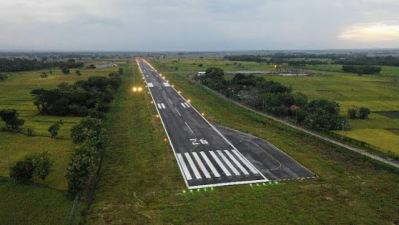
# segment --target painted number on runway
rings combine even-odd
[[[208,141],[202,138],[202,140],[201,138],[198,143],[198,140],[199,139],[190,139],[191,143],[194,145],[199,145],[200,143],[204,145],[209,145]]]

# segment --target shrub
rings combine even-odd
[[[359,117],[362,119],[367,119],[369,114],[371,113],[370,109],[369,108],[361,107],[359,110]]]
[[[62,124],[63,126],[63,124],[62,120],[55,122],[54,124],[50,126],[48,130],[50,133],[52,138],[56,138],[56,137],[58,134],[58,132],[61,127]]]
[[[25,123],[25,121],[21,119],[18,119],[18,112],[14,109],[5,109],[0,111],[0,115],[1,119],[5,122],[8,130],[15,131],[20,131],[20,127]]]
[[[24,160],[22,161],[18,161],[15,165],[10,168],[10,177],[20,182],[25,182],[32,181],[34,169],[32,162],[28,160]]]
[[[29,136],[33,136],[34,134],[34,130],[31,128],[27,128],[27,135]]]
[[[27,155],[24,160],[18,161],[15,165],[10,168],[10,177],[20,182],[27,182],[32,181],[34,177],[36,177],[44,181],[48,175],[52,172],[53,161],[50,154],[46,151],[42,153],[36,153],[31,155]]]
[[[350,119],[356,119],[357,115],[357,109],[355,108],[350,108],[348,111],[348,115]]]

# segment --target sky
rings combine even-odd
[[[228,51],[251,50],[293,50],[371,48],[399,48],[399,0],[111,0],[0,0],[0,50],[5,51],[175,51]]]

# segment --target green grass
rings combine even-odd
[[[328,144],[273,122],[222,99],[196,85],[189,83],[183,74],[167,73],[161,70],[185,97],[192,99],[192,104],[211,121],[265,138],[320,176],[318,179],[288,181],[262,187],[244,185],[216,188],[212,190],[203,190],[183,193],[184,183],[169,145],[161,140],[165,135],[160,122],[155,119],[155,110],[148,95],[133,95],[130,91],[130,87],[141,82],[135,66],[133,68],[134,75],[127,82],[115,101],[111,111],[112,119],[109,130],[112,134],[112,143],[104,159],[105,170],[97,200],[92,209],[90,224],[306,224],[390,224],[399,221],[399,194],[396,190],[399,179],[398,174],[370,162],[370,160],[351,152]]]
[[[20,114],[20,118],[24,119],[23,133],[18,133],[0,132],[0,180],[5,180],[0,182],[0,224],[65,224],[73,203],[66,197],[67,181],[65,177],[67,165],[69,161],[69,157],[75,146],[70,139],[70,128],[82,118],[76,117],[62,117],[39,115],[37,110],[33,103],[33,99],[30,95],[30,90],[38,88],[54,88],[59,84],[63,82],[72,83],[96,75],[105,76],[110,72],[115,72],[118,68],[106,68],[108,69],[86,70],[81,70],[83,76],[76,76],[73,69],[71,75],[62,75],[59,70],[53,70],[53,74],[49,74],[49,79],[40,78],[41,71],[14,73],[8,73],[9,79],[0,83],[0,109],[13,108],[17,110]],[[42,152],[46,150],[52,154],[54,161],[54,170],[45,181],[36,180],[36,184],[24,185],[20,185],[10,180],[9,175],[10,167],[27,155],[37,152]],[[64,121],[59,133],[58,139],[51,139],[48,130],[49,126],[61,119]],[[25,132],[28,127],[34,129],[34,136],[28,137]],[[0,121],[0,127],[5,127],[4,123]]]

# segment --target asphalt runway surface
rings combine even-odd
[[[188,189],[193,189],[209,187],[266,182],[273,180],[292,178],[309,177],[315,175],[276,148],[271,147],[270,143],[264,142],[260,139],[255,141],[256,145],[244,144],[244,140],[251,140],[252,137],[236,131],[218,126],[217,128],[206,120],[194,107],[173,88],[171,84],[166,80],[148,63],[143,59],[138,59],[137,62],[151,94],[153,101],[165,130],[168,136],[169,141],[175,155],[177,163],[182,174]]]

